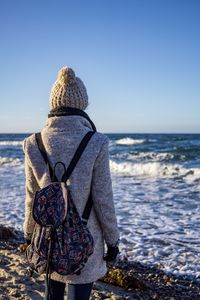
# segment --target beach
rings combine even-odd
[[[115,263],[108,266],[108,271],[106,276],[95,282],[90,299],[94,300],[103,299],[122,299],[133,300],[139,299],[143,300],[158,299],[163,300],[168,299],[187,300],[191,299],[195,300],[200,299],[200,284],[196,281],[189,280],[183,276],[166,275],[164,272],[154,267],[149,267],[136,262],[131,262],[120,257]],[[14,238],[4,239],[0,239],[0,300],[12,300],[16,299],[25,300],[40,300],[44,299],[44,275],[39,275],[34,273],[32,277],[30,277],[27,271],[27,266],[28,267],[24,251],[22,253],[22,247],[23,237],[22,232],[18,232]],[[67,300],[67,287],[66,289],[65,300]]]

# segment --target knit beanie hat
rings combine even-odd
[[[52,88],[50,98],[50,108],[52,109],[63,106],[66,107],[70,107],[85,110],[88,105],[88,97],[85,85],[84,84],[81,79],[75,76],[75,72],[70,68],[68,67],[64,67],[58,72],[58,77]]]

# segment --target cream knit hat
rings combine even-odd
[[[66,66],[61,69],[58,74],[58,77],[52,88],[50,98],[50,105],[51,109],[53,109],[62,106],[75,108],[83,110],[88,106],[88,97],[85,85],[84,84],[81,79],[75,76],[75,72],[70,68]]]

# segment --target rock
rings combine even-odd
[[[5,227],[4,225],[0,225],[0,240],[8,240],[16,237],[16,235],[13,228],[9,227]]]

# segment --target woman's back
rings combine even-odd
[[[89,258],[80,275],[74,275],[62,276],[54,272],[50,277],[54,280],[77,284],[94,282],[106,273],[106,263],[103,257],[105,253],[104,246],[104,241],[107,245],[111,245],[119,239],[119,235],[115,213],[109,165],[109,152],[108,150],[109,140],[103,133],[95,132],[85,149],[70,178],[70,184],[69,188],[71,192],[73,200],[80,215],[82,214],[91,189],[92,189],[93,206],[91,212],[87,225],[94,239],[94,252]],[[82,116],[78,115],[66,115],[57,115],[48,118],[44,127],[41,131],[42,138],[48,158],[52,167],[59,161],[63,162],[67,168],[80,142],[87,132],[93,130],[90,122]],[[44,187],[51,182],[49,171],[39,150],[35,138],[35,133],[25,139],[23,146],[25,154],[26,188],[26,204],[24,228],[25,238],[30,239],[32,235],[35,222],[32,217],[32,206],[35,192],[39,189]],[[59,180],[63,173],[62,166],[58,165],[55,172]]]

